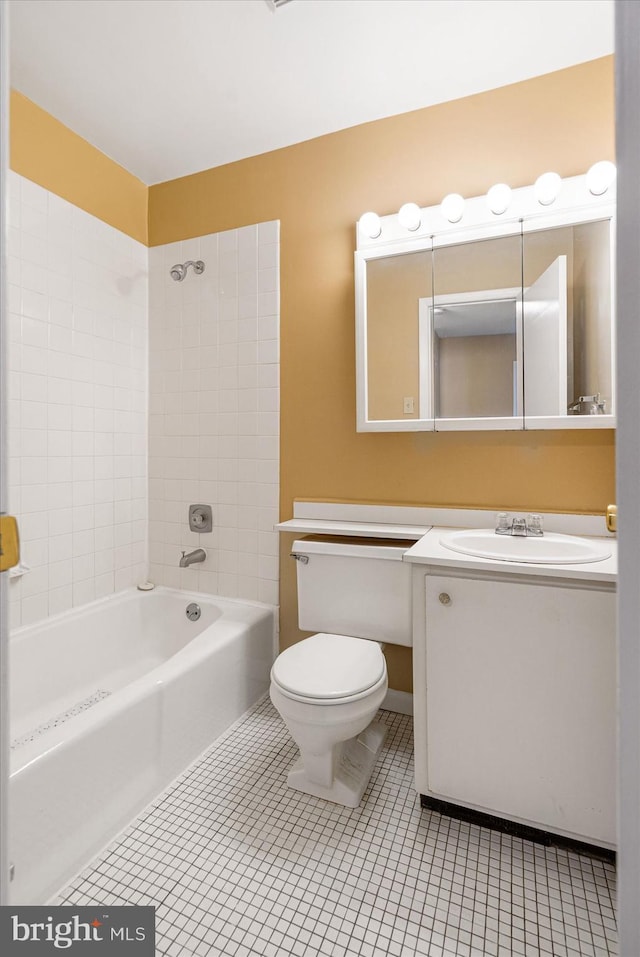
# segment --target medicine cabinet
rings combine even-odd
[[[448,223],[438,206],[421,211],[421,225],[412,236],[395,215],[381,218],[381,236],[373,239],[359,232],[355,261],[357,374],[357,426],[359,431],[614,428],[614,338],[613,219],[616,205],[610,188],[605,196],[592,196],[583,175],[565,180],[552,208],[539,205],[532,186],[515,190],[508,212],[498,217],[489,211],[484,196],[467,200],[460,223]]]

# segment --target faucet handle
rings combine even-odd
[[[498,534],[511,534],[511,524],[509,520],[507,512],[498,512],[496,518],[496,523],[495,532]]]
[[[529,514],[526,521],[528,534],[539,536],[543,535],[543,517],[539,514]]]

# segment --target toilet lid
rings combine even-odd
[[[372,641],[339,635],[319,633],[288,648],[277,657],[272,670],[272,679],[285,691],[304,697],[319,699],[335,699],[352,696],[365,691],[376,684],[385,674],[385,660],[379,645]]]

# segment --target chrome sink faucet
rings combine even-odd
[[[198,548],[187,554],[182,550],[182,556],[179,561],[179,567],[189,567],[191,564],[204,562],[206,558],[206,554],[205,550],[201,548]]]
[[[538,514],[530,514],[526,518],[522,516],[514,517],[510,519],[507,513],[498,513],[496,524],[495,533],[499,535],[506,535],[518,537],[525,537],[534,536],[539,537],[543,535],[542,516]]]

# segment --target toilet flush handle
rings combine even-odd
[[[291,553],[290,556],[303,564],[309,564],[309,556],[302,554]]]

